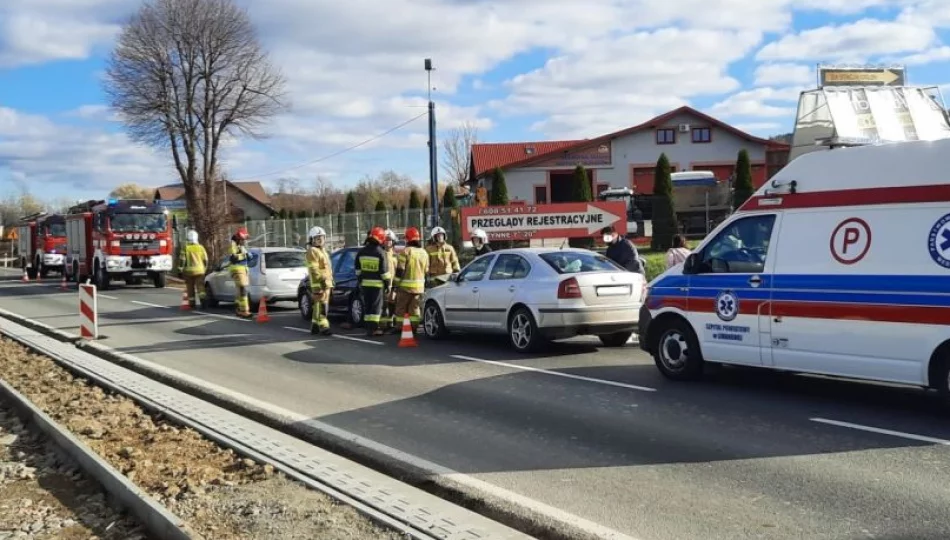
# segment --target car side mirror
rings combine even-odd
[[[688,255],[684,262],[683,271],[684,274],[690,274],[695,273],[697,267],[699,262],[699,257],[697,253],[692,253]]]
[[[448,281],[451,282],[458,282],[459,280],[459,273],[453,273],[448,276]]]

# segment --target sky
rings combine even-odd
[[[246,8],[265,48],[286,79],[290,107],[266,126],[264,140],[239,139],[225,149],[224,168],[232,180],[259,180],[272,189],[280,177],[295,177],[307,188],[318,176],[345,190],[363,178],[391,169],[425,184],[429,176],[425,116],[351,151],[339,153],[426,112],[425,57],[434,59],[433,83],[440,140],[462,124],[476,125],[480,142],[496,142],[594,137],[633,125],[686,103],[755,135],[768,136],[791,131],[799,91],[815,87],[815,64],[904,64],[911,85],[950,85],[950,0],[400,0],[234,0]],[[123,22],[142,5],[138,0],[0,0],[0,196],[25,191],[42,198],[104,198],[115,185],[131,182],[151,187],[177,182],[168,154],[132,143],[118,118],[105,104],[102,82],[106,59]]]

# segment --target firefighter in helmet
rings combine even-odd
[[[476,257],[492,252],[492,248],[490,247],[487,233],[482,229],[474,229],[471,234],[471,241],[474,249],[474,253]]]
[[[405,234],[407,246],[398,257],[394,281],[396,288],[396,298],[394,322],[408,314],[413,327],[417,329],[421,321],[420,306],[420,300],[425,288],[425,280],[429,269],[430,259],[428,255],[421,245],[421,236],[418,229],[412,227],[407,229]],[[399,328],[394,324],[393,333],[399,332]]]
[[[391,276],[387,285],[386,290],[388,291],[384,300],[383,311],[380,326],[381,329],[385,330],[389,327],[395,325],[395,311],[396,291],[393,285],[393,276]],[[385,229],[385,235],[384,250],[387,255],[390,272],[394,272],[397,264],[397,257],[395,253],[395,246],[398,238],[394,231],[390,229]]]
[[[330,335],[330,329],[328,317],[329,300],[331,292],[334,286],[332,269],[330,259],[325,247],[326,233],[322,227],[314,226],[309,230],[306,257],[311,293],[312,304],[311,333],[315,334]]]
[[[447,233],[443,227],[434,227],[431,232],[430,237],[431,243],[426,249],[430,259],[429,263],[428,280],[429,285],[432,286],[439,284],[436,279],[442,276],[460,271],[460,265],[458,257],[454,247],[446,242]]]
[[[186,245],[181,249],[179,268],[185,282],[189,304],[192,308],[196,308],[196,301],[200,301],[201,306],[205,307],[207,302],[204,284],[204,279],[208,265],[208,255],[205,249],[199,242],[199,236],[196,230],[188,230],[186,234]]]
[[[384,300],[387,293],[386,287],[391,283],[392,273],[383,245],[386,241],[385,232],[382,227],[374,227],[364,245],[357,254],[356,267],[356,272],[364,305],[364,321],[368,335],[375,336],[383,335],[383,331],[379,328],[381,320]]]
[[[229,271],[236,287],[235,304],[236,315],[243,318],[251,318],[250,303],[248,289],[249,284],[248,261],[249,254],[245,244],[249,236],[246,228],[240,227],[231,238],[230,248]]]

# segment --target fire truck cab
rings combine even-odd
[[[63,271],[66,238],[65,227],[65,216],[58,214],[49,214],[41,212],[21,218],[21,223],[17,229],[17,247],[20,258],[20,265],[30,278],[34,280],[37,276],[46,277],[52,271],[59,272]]]
[[[173,269],[172,242],[172,231],[167,211],[159,205],[143,200],[126,200],[112,199],[108,201],[90,201],[72,207],[66,219],[67,253],[67,276],[78,283],[90,279],[101,289],[108,289],[112,281],[122,280],[131,285],[138,285],[145,279],[149,279],[158,289],[166,285],[166,273]]]

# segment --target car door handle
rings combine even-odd
[[[473,287],[472,290],[473,294],[474,293],[478,292],[478,287]]]
[[[516,287],[514,286],[509,286],[508,290],[511,292],[514,292],[516,289]]]

